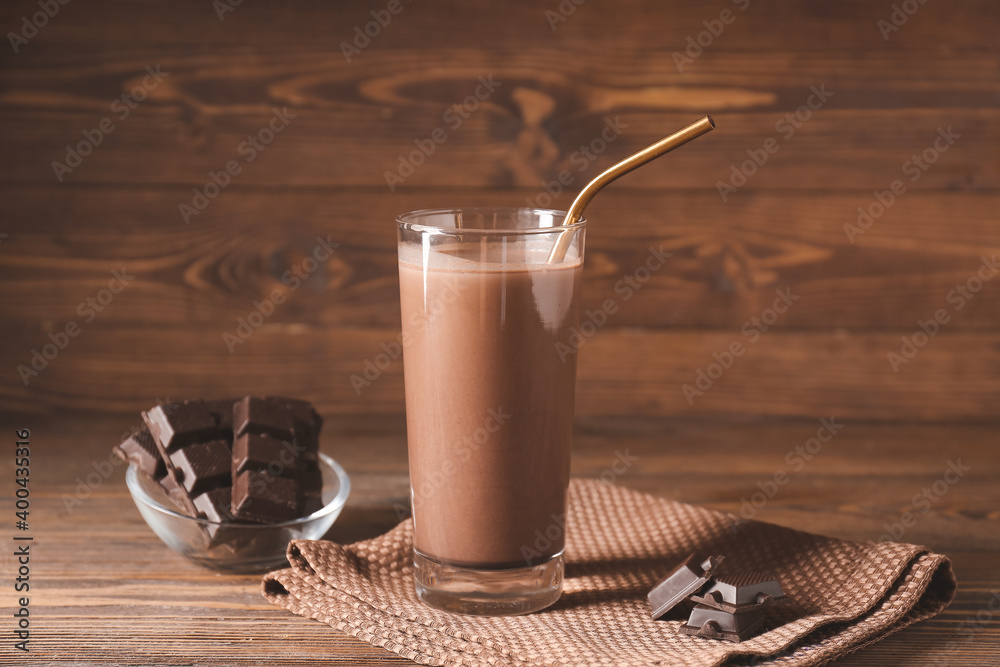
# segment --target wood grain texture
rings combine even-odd
[[[581,355],[581,414],[754,414],[810,416],[831,406],[854,418],[995,420],[997,283],[989,283],[959,310],[948,297],[1000,249],[996,218],[1000,163],[997,115],[998,46],[989,25],[999,17],[997,5],[983,1],[947,7],[928,4],[886,39],[876,23],[892,10],[856,0],[818,8],[813,2],[731,4],[737,18],[680,70],[674,58],[722,10],[692,3],[631,0],[609,7],[581,6],[553,30],[546,15],[557,3],[528,1],[508,8],[453,0],[406,8],[348,63],[339,46],[371,17],[368,3],[304,1],[286,9],[242,4],[220,21],[211,5],[187,0],[166,7],[100,0],[84,11],[69,4],[17,53],[0,53],[0,130],[7,159],[1,162],[0,328],[5,336],[0,405],[37,410],[68,405],[131,411],[158,396],[213,393],[241,383],[307,391],[330,412],[394,412],[400,405],[398,370],[389,368],[379,386],[356,395],[345,381],[395,337],[399,319],[391,220],[398,212],[430,206],[546,204],[545,191],[566,170],[572,182],[551,203],[565,208],[582,183],[620,157],[709,110],[720,130],[635,174],[599,197],[591,208],[584,311],[597,311],[611,298],[618,309]],[[767,308],[784,288],[800,297],[755,351],[747,358],[692,407],[675,391]],[[930,348],[898,375],[883,376],[885,353],[941,308],[951,317]],[[69,322],[81,322],[85,332],[28,388],[15,369]],[[234,358],[218,341],[275,290],[287,299]],[[234,158],[243,170],[187,225],[177,208]],[[59,183],[51,165],[106,117],[115,129]],[[392,192],[384,176],[439,126],[448,138]],[[724,201],[715,187],[773,136],[781,147]],[[850,239],[844,229],[898,178],[907,188],[863,235]],[[340,247],[294,292],[280,278],[306,258],[322,235]],[[237,146],[286,106],[291,123],[250,163]],[[671,260],[626,301],[616,287],[662,245]],[[137,278],[89,324],[86,305],[123,266]],[[915,181],[904,168],[948,126],[960,135]],[[833,93],[790,137],[776,124],[807,100],[814,85]],[[124,119],[110,105],[143,82],[148,65],[168,73]],[[500,84],[459,124],[444,115],[475,92],[480,75]],[[622,134],[592,157],[578,151],[618,117]],[[15,26],[36,7],[26,0],[0,7],[0,24]],[[755,397],[772,384],[784,387],[770,406]]]
[[[958,310],[953,289],[975,277],[984,257],[994,258],[998,244],[991,215],[998,203],[993,195],[914,193],[852,245],[842,230],[859,198],[845,194],[755,196],[735,214],[712,193],[686,193],[663,201],[659,195],[628,189],[603,194],[592,206],[584,313],[615,307],[580,355],[580,414],[686,414],[696,411],[808,416],[827,411],[850,418],[995,419],[997,282],[989,281]],[[400,211],[441,204],[452,192],[401,193],[389,198],[356,192],[232,192],[216,201],[200,222],[181,228],[173,210],[177,189],[58,192],[32,187],[19,193],[0,257],[8,288],[0,292],[0,311],[14,315],[4,328],[2,395],[20,408],[44,410],[46,405],[85,405],[93,409],[136,410],[163,396],[222,395],[250,386],[255,392],[305,394],[332,412],[394,412],[403,408],[399,358],[370,387],[356,393],[350,382],[398,338],[399,318],[392,217]],[[702,398],[689,405],[679,390],[736,340],[747,345],[748,353]],[[915,360],[894,373],[886,357],[940,308],[951,318]],[[70,322],[81,325],[81,334],[26,388],[16,370]],[[277,290],[287,298],[246,342],[229,349],[222,337]],[[281,282],[281,276],[313,252],[319,236],[341,245],[296,291]],[[756,342],[742,332],[745,324],[773,307],[778,289],[799,297]],[[665,266],[635,291],[616,289],[646,261],[651,246],[672,253]],[[85,302],[106,288],[114,270],[123,269],[137,278],[98,314]],[[502,204],[509,195],[478,190],[461,194],[462,203]],[[959,211],[963,225],[942,229],[939,220]],[[260,210],[277,211],[273,220],[260,217]],[[48,224],[32,224],[39,213]]]
[[[448,130],[448,140],[406,183],[411,186],[535,187],[568,166],[572,151],[598,136],[608,115],[623,118],[625,133],[592,165],[598,170],[709,109],[725,131],[691,145],[668,167],[636,172],[631,183],[650,188],[697,188],[724,178],[769,136],[781,139],[782,150],[751,178],[747,189],[876,188],[895,177],[908,158],[932,144],[938,127],[953,126],[963,137],[921,180],[925,186],[946,189],[997,189],[1000,159],[996,152],[996,43],[983,27],[997,14],[994,4],[969,2],[960,9],[926,6],[887,42],[875,24],[891,10],[856,1],[820,10],[807,3],[747,9],[682,73],[673,60],[718,12],[691,3],[634,1],[605,9],[581,8],[553,32],[544,17],[550,2],[525,3],[513,9],[453,2],[409,6],[348,64],[338,46],[371,17],[365,3],[298,3],[295,12],[245,6],[221,23],[199,2],[174,3],[167,9],[108,2],[85,18],[70,8],[39,35],[0,76],[0,121],[11,158],[0,164],[0,177],[16,183],[56,183],[51,164],[110,112],[109,104],[142,80],[147,66],[160,65],[169,75],[65,181],[72,183],[201,183],[237,155],[237,145],[266,124],[274,107],[289,107],[296,119],[238,178],[243,185],[385,186],[384,173],[438,126]],[[774,124],[808,100],[811,86],[826,85],[834,96],[792,136],[784,140]],[[478,77],[492,75],[502,85],[457,128],[442,115],[475,91]],[[16,3],[7,10],[12,24],[20,14]]]
[[[522,54],[532,60],[514,69],[488,64],[513,60],[500,53],[477,59],[464,51],[429,56],[463,65],[445,72],[418,57],[394,56],[384,66],[386,80],[362,81],[335,56],[322,56],[319,63],[288,62],[286,77],[297,78],[303,70],[320,69],[322,78],[344,70],[347,81],[315,81],[315,86],[335,97],[317,99],[278,83],[246,81],[238,99],[262,88],[279,94],[251,105],[201,101],[180,90],[186,74],[182,63],[133,62],[110,81],[93,85],[112,92],[85,104],[88,109],[38,108],[33,96],[6,100],[0,111],[12,159],[0,165],[3,180],[19,184],[174,183],[202,186],[232,159],[243,167],[237,182],[250,186],[372,186],[390,192],[386,172],[398,172],[410,187],[536,187],[586,163],[596,173],[712,109],[722,133],[689,145],[667,165],[639,170],[628,179],[633,186],[666,190],[715,186],[772,138],[782,147],[759,168],[751,164],[745,190],[885,189],[913,157],[932,147],[940,129],[952,128],[959,138],[919,176],[921,186],[952,190],[996,190],[1000,184],[1000,159],[991,147],[1000,141],[998,115],[987,94],[963,108],[911,106],[884,109],[852,104],[849,94],[817,75],[768,94],[734,86],[755,73],[739,72],[731,85],[707,86],[690,98],[686,89],[663,74],[633,83],[643,92],[638,98],[612,90],[588,92],[575,83],[582,72],[563,72],[560,92],[533,73],[532,64],[569,62],[564,54]],[[133,86],[151,63],[171,73],[127,119],[116,121],[109,103]],[[67,146],[75,146],[107,116],[116,128],[71,174],[56,174],[52,162],[66,162]],[[295,119],[248,164],[239,146],[266,127],[275,110],[287,107]],[[457,128],[445,115],[475,91],[480,77],[493,76],[501,87]],[[796,130],[782,121],[810,98],[812,86],[827,85],[833,97]],[[610,145],[595,144],[593,161],[579,149],[599,140],[609,120],[621,125],[621,135]],[[408,157],[439,128],[448,136],[429,156]],[[230,72],[223,70],[195,88],[214,91]],[[399,171],[403,155],[417,165],[412,175]],[[863,59],[838,64],[843,69],[862,66]],[[670,53],[662,52],[652,60],[669,63]],[[247,70],[256,77],[264,61]]]
[[[737,332],[659,332],[615,328],[595,334],[579,348],[577,415],[651,415],[835,416],[850,419],[886,419],[889,414],[919,421],[967,419],[995,423],[996,397],[1000,391],[1000,336],[993,334],[939,334],[895,373],[887,354],[901,352],[901,336],[885,333],[767,333],[754,343]],[[31,363],[30,350],[0,349],[0,363],[15,372],[3,376],[0,393],[11,410],[47,413],[60,406],[117,412],[146,409],[159,398],[222,397],[251,390],[257,394],[293,395],[309,399],[325,411],[341,414],[403,412],[403,381],[396,329],[344,329],[335,331],[299,325],[265,324],[229,354],[222,330],[199,327],[167,330],[93,326],[84,330],[25,387],[15,367]],[[731,362],[718,362],[737,341],[746,351]],[[688,401],[684,384],[703,391]],[[699,371],[716,379],[706,388]],[[36,349],[50,340],[43,335],[36,335]],[[183,355],[164,350],[185,350]]]
[[[0,292],[0,312],[9,312],[24,324],[78,320],[77,304],[107,285],[111,270],[125,267],[137,277],[122,297],[127,307],[110,306],[98,316],[102,323],[164,327],[184,323],[224,328],[277,288],[290,297],[268,321],[344,327],[399,325],[394,217],[404,211],[437,206],[523,204],[535,191],[454,190],[398,193],[388,196],[366,190],[274,191],[238,190],[222,194],[196,221],[184,226],[176,207],[189,192],[181,188],[54,189],[41,186],[11,189],[5,226],[11,235],[0,248],[0,266],[7,288]],[[599,308],[609,297],[621,306],[609,323],[617,327],[735,329],[773,303],[776,289],[790,288],[800,298],[775,326],[798,329],[893,329],[908,332],[939,308],[953,309],[946,295],[976,274],[984,256],[991,259],[1000,251],[996,222],[1000,196],[918,191],[904,195],[884,217],[851,242],[843,227],[857,222],[857,209],[874,201],[868,193],[751,194],[740,204],[722,202],[714,192],[696,191],[670,195],[614,186],[590,206],[583,309]],[[948,331],[991,330],[1000,325],[999,281],[991,281],[948,324]],[[314,250],[319,236],[340,245],[334,255],[292,295],[280,277]],[[646,262],[652,246],[672,255],[627,302],[614,285]],[[962,224],[942,225],[942,220],[958,218]],[[555,205],[570,205],[565,195]]]
[[[578,476],[599,477],[624,449],[638,460],[613,483],[679,500],[735,512],[779,468],[792,477],[754,518],[861,542],[876,538],[911,505],[911,496],[941,477],[950,460],[959,459],[972,469],[919,519],[903,538],[952,557],[959,581],[958,598],[948,610],[837,663],[842,665],[901,664],[917,666],[938,664],[994,665],[999,656],[997,627],[982,615],[1000,586],[995,564],[1000,542],[997,477],[1000,473],[993,428],[968,425],[894,425],[845,422],[843,430],[797,472],[787,465],[786,454],[815,434],[818,422],[810,420],[726,424],[693,420],[606,418],[582,420],[577,433],[572,470]],[[33,575],[41,584],[31,600],[39,629],[32,636],[32,654],[21,665],[169,665],[202,664],[252,665],[275,658],[283,664],[411,664],[324,626],[269,606],[259,594],[259,577],[217,574],[190,564],[162,545],[143,523],[126,492],[120,466],[100,484],[79,486],[98,462],[108,459],[109,446],[138,416],[111,418],[71,413],[58,421],[25,416],[14,422],[3,419],[4,432],[25,427],[32,429]],[[401,417],[329,417],[324,431],[322,448],[343,463],[352,477],[354,494],[328,538],[345,543],[378,535],[396,523],[393,503],[405,502],[407,487],[404,427]],[[14,475],[10,460],[0,463],[5,479]],[[9,576],[13,565],[9,556],[3,558],[3,576]],[[935,451],[933,456],[913,457],[912,450]],[[0,497],[5,507],[13,501],[7,490]]]

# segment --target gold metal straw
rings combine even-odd
[[[598,191],[621,176],[714,129],[715,125],[711,117],[707,115],[699,119],[614,165],[599,175],[585,186],[573,202],[562,225],[569,225],[578,221],[582,216],[583,211]],[[549,264],[561,262],[571,242],[574,232],[563,232],[559,236],[550,253],[548,260]]]

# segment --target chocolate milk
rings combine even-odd
[[[582,261],[571,258],[553,267],[543,263],[552,242],[551,235],[503,246],[503,265],[494,257],[469,256],[483,251],[476,248],[433,248],[428,255],[401,253],[399,266],[402,312],[408,441],[416,551],[430,558],[452,565],[484,569],[528,566],[544,562],[563,550],[565,502],[569,478],[576,357],[569,330],[578,326]]]

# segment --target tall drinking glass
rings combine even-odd
[[[429,605],[457,613],[488,615],[523,614],[541,609],[557,601],[562,591],[566,495],[569,479],[577,350],[570,330],[578,327],[585,221],[561,227],[566,212],[523,208],[468,208],[416,211],[399,216],[397,224],[409,462],[414,530],[415,585],[418,596]],[[566,255],[550,262],[549,254],[560,233],[571,237]]]

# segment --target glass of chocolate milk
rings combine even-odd
[[[563,227],[564,211],[519,208],[467,208],[414,211],[397,219],[409,463],[414,530],[415,585],[418,596],[429,605],[455,613],[487,615],[527,614],[553,604],[561,595],[577,354],[569,331],[578,327],[585,221]],[[550,260],[550,252],[561,233],[572,239],[565,254]]]

